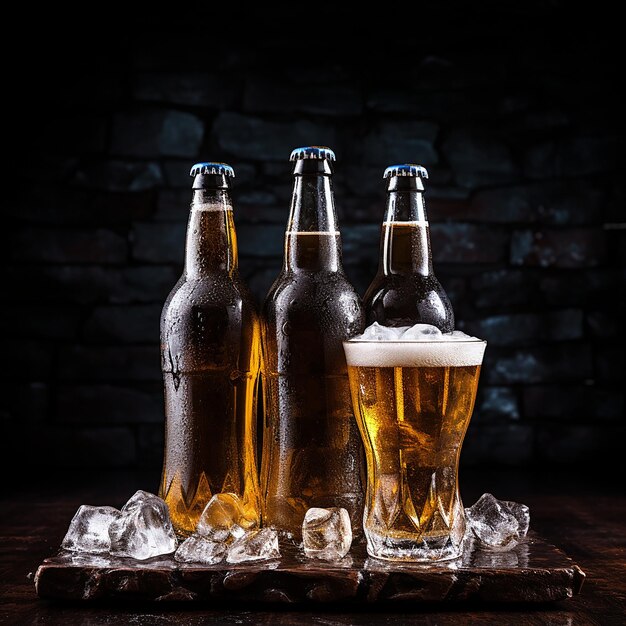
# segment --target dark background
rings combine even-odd
[[[0,416],[3,461],[16,452],[19,465],[7,465],[3,476],[41,475],[63,467],[77,470],[117,468],[160,472],[164,423],[158,341],[160,308],[181,272],[193,162],[224,160],[236,169],[234,195],[241,270],[260,304],[279,269],[292,182],[288,158],[292,147],[325,144],[336,151],[335,188],[347,274],[362,295],[377,268],[379,226],[384,208],[383,168],[398,161],[424,164],[430,173],[426,195],[436,273],[453,303],[459,328],[488,340],[478,402],[461,458],[465,467],[519,466],[531,469],[612,468],[623,465],[624,417],[624,295],[626,251],[620,86],[623,81],[616,17],[593,5],[581,11],[564,2],[519,3],[438,3],[433,7],[380,6],[374,15],[308,5],[280,13],[267,6],[219,8],[191,4],[131,13],[128,7],[89,7],[70,17],[35,9],[5,26],[18,31],[18,46],[5,51],[5,174],[2,286],[3,368]]]

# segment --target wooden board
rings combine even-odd
[[[349,555],[339,562],[331,563],[307,559],[295,545],[281,545],[282,558],[276,560],[236,565],[224,563],[213,566],[177,563],[170,556],[141,561],[130,559],[62,552],[44,561],[35,574],[35,587],[40,598],[59,600],[202,601],[303,604],[348,603],[450,602],[473,600],[492,602],[547,602],[568,599],[580,591],[585,575],[562,551],[532,533],[511,551],[500,553],[473,549],[458,560],[436,565],[423,565],[386,562],[368,557],[362,543],[353,546]]]

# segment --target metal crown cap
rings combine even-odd
[[[290,161],[295,161],[303,159],[311,159],[322,160],[326,159],[333,162],[336,160],[334,151],[329,148],[321,146],[308,146],[294,149],[290,156]]]
[[[383,177],[384,179],[394,177],[392,176],[419,177],[428,179],[428,173],[425,167],[414,164],[400,164],[387,167],[384,172]]]
[[[217,162],[202,162],[194,164],[190,171],[190,176],[205,175],[223,175],[232,177],[236,177],[233,168],[228,164]]]

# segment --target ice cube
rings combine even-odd
[[[465,514],[467,526],[467,532],[471,533],[477,540],[480,547],[496,550],[508,550],[517,545],[519,538],[525,535],[528,529],[529,521],[528,507],[509,501],[499,501],[491,493],[484,493],[474,505],[465,509]]]
[[[521,538],[527,535],[530,523],[530,517],[529,508],[527,505],[511,501],[502,501],[501,504],[517,519],[519,526],[518,531]]]
[[[337,507],[327,508],[318,508],[314,507],[307,510],[302,526],[302,531],[304,552],[307,557],[328,560],[337,560],[343,558],[349,551],[352,541],[352,532],[349,513],[345,508]]]
[[[442,338],[442,334],[439,328],[435,326],[427,324],[418,323],[406,329],[402,334],[400,338],[403,340],[412,341],[430,341]]]
[[[174,559],[179,562],[192,563],[193,562],[212,565],[221,562],[226,554],[227,544],[223,542],[213,541],[207,537],[194,533],[180,544],[174,555]]]
[[[367,327],[361,335],[354,338],[363,341],[381,341],[398,340],[406,329],[406,327],[399,328],[382,326],[376,322],[374,322]]]
[[[280,557],[278,538],[278,533],[276,529],[269,527],[260,529],[248,531],[231,544],[227,554],[226,560],[230,563],[238,563],[250,561],[256,561],[276,558]]]
[[[229,542],[243,535],[245,531],[254,527],[257,523],[246,518],[242,501],[237,495],[230,493],[218,493],[213,495],[205,507],[199,519],[196,529],[197,534],[204,536],[214,541],[222,541]]]
[[[125,504],[120,511],[123,512],[128,511],[135,508],[140,507],[148,500],[152,498],[161,499],[153,493],[142,490],[137,490]]]
[[[67,532],[60,546],[64,549],[78,552],[99,553],[107,553],[110,549],[109,527],[112,522],[118,519],[121,514],[119,510],[109,506],[99,506],[81,505],[78,509],[71,521]]]
[[[119,518],[112,522],[109,528],[109,534],[111,542],[111,554],[118,556],[129,557],[141,560],[174,552],[177,546],[177,540],[172,525],[167,505],[162,499],[151,493],[138,490],[128,501],[121,510]]]

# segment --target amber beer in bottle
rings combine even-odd
[[[234,172],[229,165],[218,163],[199,163],[192,168],[193,194],[187,231],[184,272],[166,300],[161,317],[161,348],[165,393],[165,449],[160,494],[168,505],[176,532],[183,537],[194,531],[201,512],[214,492],[233,492],[242,499],[246,518],[259,522],[260,504],[256,458],[256,401],[261,355],[259,318],[252,297],[239,274],[236,236],[233,218],[233,206],[229,188]]]
[[[454,316],[451,303],[433,271],[428,219],[425,208],[423,179],[429,178],[426,169],[419,165],[404,164],[387,167],[383,176],[387,181],[387,198],[385,214],[381,229],[379,265],[377,273],[363,297],[369,323],[376,322],[384,326],[409,326],[419,323],[435,325],[443,332],[454,331]]]
[[[295,178],[289,218],[286,230],[283,269],[266,296],[262,318],[264,365],[264,422],[261,478],[264,503],[263,524],[272,525],[296,537],[300,537],[303,518],[308,507],[346,507],[351,517],[353,530],[357,535],[362,527],[364,475],[363,449],[352,408],[345,356],[341,342],[363,331],[365,318],[361,300],[344,273],[331,178],[334,154],[329,148],[307,147],[294,150],[291,155]]]

